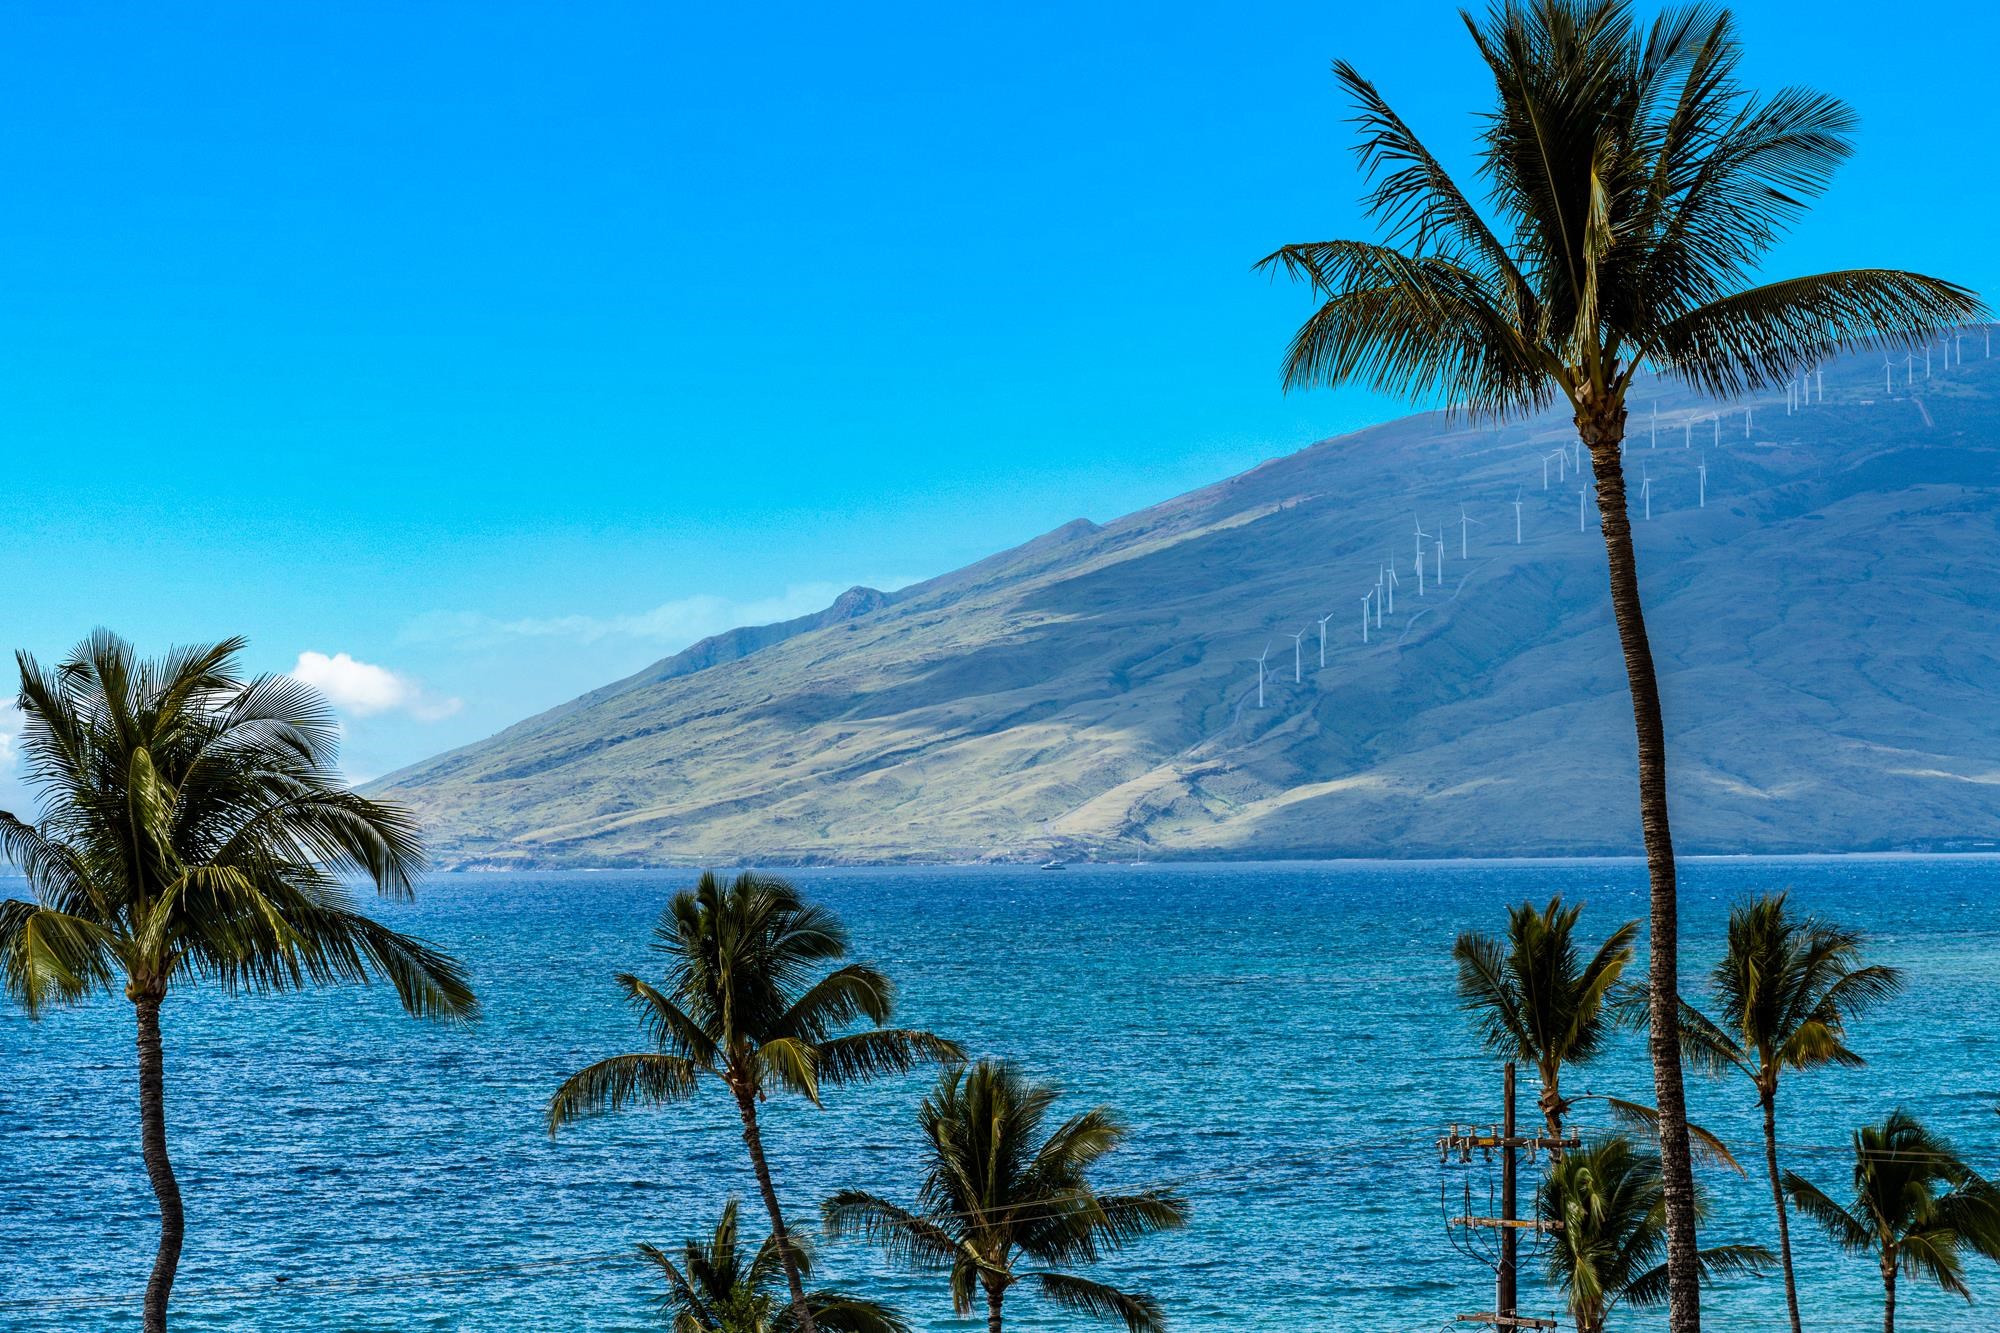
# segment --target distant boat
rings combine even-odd
[[[1053,859],[1044,863],[1040,868],[1045,871],[1058,871],[1067,869],[1067,863],[1063,861]]]

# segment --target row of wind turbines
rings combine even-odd
[[[1361,645],[1371,642],[1371,632],[1383,629],[1385,615],[1394,615],[1397,591],[1404,586],[1393,555],[1378,566],[1374,582],[1360,597]],[[1588,531],[1590,486],[1583,468],[1581,440],[1574,441],[1539,456],[1543,492],[1551,490],[1550,466],[1554,463],[1556,485],[1566,488],[1571,471],[1578,477],[1579,533]],[[1439,523],[1436,531],[1425,530],[1419,513],[1414,525],[1411,571],[1417,597],[1426,596],[1426,553],[1430,555],[1429,587],[1443,588],[1447,523]],[[1810,405],[1825,403],[1824,365],[1815,365],[1785,384],[1787,416],[1797,414]],[[1317,626],[1318,668],[1326,669],[1330,624],[1340,612],[1330,612],[1287,634],[1294,639],[1294,684],[1303,683],[1303,641]],[[1723,414],[1737,409],[1730,407],[1683,415],[1683,450],[1692,450],[1692,431],[1696,424],[1712,425],[1711,449],[1722,449]],[[1936,345],[1944,370],[1963,363],[1963,342],[1970,332],[1963,328],[1946,331]],[[1637,499],[1645,522],[1652,519],[1654,481],[1649,464],[1642,459]],[[1470,560],[1470,529],[1487,526],[1460,504],[1460,560]],[[1257,658],[1257,708],[1265,708],[1271,640]],[[1705,509],[1709,475],[1705,450],[1698,455],[1695,471],[1698,508]],[[1512,502],[1516,546],[1524,543],[1523,487]],[[1660,413],[1657,400],[1652,405],[1648,452],[1659,450]],[[1917,384],[1915,351],[1905,354],[1905,388]],[[1983,337],[1983,358],[1991,358],[1992,325],[1981,325],[1972,330]],[[1744,439],[1752,437],[1755,404],[1742,405]],[[1933,378],[1933,344],[1923,348],[1923,380]],[[1885,390],[1893,395],[1893,362],[1885,355]]]

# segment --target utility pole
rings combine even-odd
[[[1516,1064],[1509,1060],[1504,1067],[1503,1090],[1503,1121],[1501,1163],[1501,1218],[1511,1220],[1517,1216],[1517,1151],[1511,1142],[1516,1136]],[[1499,1259],[1496,1278],[1496,1313],[1502,1317],[1515,1316],[1517,1303],[1517,1233],[1514,1228],[1502,1226],[1499,1238]]]
[[[1470,1125],[1462,1135],[1456,1123],[1439,1143],[1441,1157],[1447,1161],[1455,1154],[1468,1163],[1475,1148],[1484,1152],[1489,1162],[1495,1149],[1499,1152],[1501,1171],[1499,1217],[1472,1216],[1468,1189],[1467,1207],[1464,1215],[1447,1219],[1447,1226],[1498,1231],[1495,1310],[1457,1314],[1456,1322],[1507,1330],[1553,1330],[1558,1327],[1556,1319],[1521,1315],[1518,1309],[1518,1239],[1520,1232],[1557,1233],[1562,1223],[1518,1218],[1518,1158],[1525,1150],[1532,1165],[1538,1152],[1545,1150],[1552,1155],[1581,1146],[1579,1137],[1566,1133],[1554,1138],[1517,1133],[1516,1065],[1510,1061],[1504,1065],[1502,1123],[1482,1134]]]

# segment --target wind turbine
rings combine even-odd
[[[1307,629],[1303,629],[1293,634],[1295,642],[1295,684],[1302,683],[1302,641]]]
[[[1372,592],[1362,597],[1361,618],[1364,645],[1369,642],[1370,603],[1373,596]]]
[[[1928,381],[1932,376],[1932,368],[1931,349],[1927,344],[1925,351],[1926,377]]]
[[[1322,671],[1326,665],[1326,644],[1327,624],[1333,618],[1333,613],[1329,613],[1317,621],[1320,633],[1319,646],[1319,664]]]
[[[1258,708],[1262,710],[1265,706],[1264,688],[1265,672],[1265,663],[1272,644],[1268,642],[1257,660],[1258,670]]]
[[[1483,522],[1470,519],[1463,505],[1461,505],[1461,560],[1469,559],[1468,534],[1469,525],[1484,526]]]
[[[1436,561],[1434,575],[1434,581],[1441,590],[1442,582],[1442,567],[1444,556],[1444,539],[1440,536],[1436,539],[1435,553]]]
[[[1424,531],[1421,526],[1421,518],[1419,513],[1415,520],[1415,550],[1417,563],[1421,568],[1424,546],[1424,539],[1432,535]]]
[[[1824,377],[1823,368],[1815,369],[1815,385],[1819,403],[1824,404]]]
[[[1720,418],[1719,413],[1712,413],[1711,417],[1714,429],[1714,446],[1719,448],[1720,442]]]
[[[1585,487],[1580,487],[1578,492],[1579,496],[1579,529],[1580,533],[1586,532],[1586,513],[1585,502],[1587,491]]]
[[[1414,569],[1417,582],[1417,592],[1420,597],[1425,596],[1424,585],[1423,558],[1420,549],[1414,560]]]
[[[1892,363],[1885,354],[1885,396],[1892,395],[1893,391],[1892,377],[1893,373]]]
[[[1751,433],[1753,408],[1746,405],[1744,419],[1744,435],[1746,439],[1750,437]]]
[[[1558,482],[1566,481],[1568,466],[1568,455],[1566,450],[1560,448],[1543,458],[1543,467],[1544,489],[1547,490],[1546,463],[1552,456],[1558,463]]]
[[[1390,614],[1394,614],[1394,592],[1399,583],[1392,560],[1386,568],[1387,576],[1386,590],[1388,601],[1388,610]]]
[[[1914,383],[1913,366],[1914,362],[1913,353],[1906,352],[1906,388],[1912,388]]]
[[[1705,455],[1703,455],[1698,468],[1699,494],[1699,500],[1698,507],[1705,508],[1705,492],[1706,474]]]
[[[1516,526],[1517,530],[1516,541],[1517,545],[1522,544],[1522,502],[1518,488],[1517,491],[1517,499],[1512,503],[1516,513]]]
[[[1642,482],[1641,489],[1644,506],[1644,516],[1646,520],[1650,521],[1651,514],[1650,509],[1650,477],[1642,471]]]
[[[1691,447],[1691,428],[1693,418],[1689,418],[1684,423],[1684,448]]]

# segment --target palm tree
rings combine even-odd
[[[404,811],[350,792],[334,768],[338,729],[323,697],[294,678],[240,675],[241,639],[175,650],[159,660],[141,661],[128,642],[99,629],[51,672],[18,653],[24,769],[42,797],[38,824],[0,811],[0,857],[20,865],[35,899],[0,902],[0,967],[8,990],[30,1013],[122,986],[135,1011],[142,1156],[160,1211],[159,1244],[143,1307],[145,1333],[163,1333],[184,1233],[183,1206],[167,1145],[160,1015],[174,987],[207,981],[232,993],[295,990],[307,985],[385,977],[412,1016],[463,1019],[475,1013],[475,1000],[460,965],[424,943],[385,928],[359,911],[342,877],[364,875],[388,898],[408,898],[422,859],[417,827]]]
[[[1805,1070],[1829,1065],[1858,1066],[1864,1061],[1845,1044],[1847,1021],[1899,990],[1902,976],[1893,968],[1860,965],[1862,936],[1817,919],[1796,917],[1787,910],[1785,893],[1766,895],[1731,909],[1726,953],[1713,971],[1715,1022],[1683,1002],[1681,1036],[1690,1058],[1718,1073],[1733,1069],[1745,1074],[1755,1087],[1763,1116],[1766,1164],[1778,1223],[1781,1267],[1792,1329],[1799,1333],[1801,1323],[1777,1150],[1775,1105],[1780,1075],[1786,1069]]]
[[[1537,1192],[1537,1218],[1551,1234],[1547,1257],[1550,1276],[1563,1293],[1578,1333],[1602,1333],[1611,1310],[1618,1305],[1655,1306],[1666,1300],[1665,1223],[1661,1162],[1657,1154],[1638,1148],[1624,1136],[1611,1136],[1554,1159]],[[1699,1271],[1704,1278],[1726,1273],[1762,1273],[1775,1261],[1767,1249],[1752,1244],[1711,1247],[1698,1253]]]
[[[1510,908],[1506,943],[1475,931],[1462,932],[1454,946],[1461,1006],[1475,1014],[1487,1047],[1507,1058],[1536,1067],[1542,1087],[1540,1102],[1549,1138],[1560,1138],[1569,1103],[1560,1092],[1563,1065],[1585,1063],[1598,1054],[1611,1023],[1613,999],[1621,977],[1632,958],[1637,922],[1628,922],[1615,929],[1586,964],[1582,963],[1574,936],[1582,905],[1565,907],[1559,894],[1540,910],[1527,901]]]
[[[654,1246],[641,1244],[638,1251],[665,1277],[671,1289],[661,1300],[662,1311],[670,1317],[673,1333],[797,1333],[800,1326],[783,1288],[784,1271],[776,1238],[767,1236],[746,1265],[738,1237],[738,1201],[731,1197],[710,1239],[685,1242],[679,1262]],[[890,1308],[830,1288],[807,1293],[807,1304],[817,1325],[831,1333],[907,1333],[908,1324]],[[801,1277],[811,1275],[811,1252],[797,1236],[790,1240]]]
[[[1125,1130],[1106,1108],[1087,1110],[1044,1132],[1057,1089],[1029,1081],[1007,1063],[984,1060],[968,1069],[948,1069],[920,1107],[919,1121],[926,1139],[926,1173],[913,1211],[861,1191],[843,1191],[823,1204],[824,1220],[831,1236],[859,1235],[884,1247],[891,1257],[919,1270],[948,1273],[954,1313],[969,1317],[978,1293],[985,1295],[989,1333],[1001,1333],[1004,1296],[1017,1283],[1028,1282],[1056,1304],[1084,1315],[1121,1319],[1131,1333],[1155,1333],[1164,1326],[1157,1301],[1059,1270],[1095,1260],[1140,1237],[1186,1224],[1186,1206],[1171,1189],[1107,1195],[1092,1187],[1089,1171],[1125,1139]]]
[[[703,1074],[720,1083],[735,1101],[748,1154],[759,1185],[801,1333],[817,1331],[763,1149],[756,1107],[771,1092],[794,1092],[819,1105],[821,1089],[909,1070],[922,1061],[950,1062],[964,1058],[956,1044],[924,1031],[883,1028],[894,1008],[894,985],[875,967],[850,962],[819,975],[822,965],[841,963],[848,951],[848,933],[830,912],[806,902],[783,880],[745,873],[726,885],[712,873],[673,897],[655,929],[654,947],[666,961],[665,975],[658,987],[629,973],[614,979],[637,1009],[654,1049],[600,1060],[568,1078],[553,1095],[546,1114],[551,1137],[572,1120],[636,1104],[666,1105],[690,1098]],[[835,1035],[858,1018],[877,1025],[871,1030]]]
[[[1928,1279],[1944,1290],[1969,1298],[1960,1250],[2000,1260],[2000,1192],[1961,1160],[1948,1143],[1899,1108],[1880,1126],[1863,1127],[1854,1133],[1854,1204],[1846,1209],[1797,1174],[1785,1172],[1784,1187],[1797,1210],[1818,1223],[1848,1252],[1876,1254],[1884,1287],[1884,1331],[1894,1333],[1897,1275]]]
[[[1699,1328],[1692,1180],[1676,1021],[1677,905],[1660,700],[1633,554],[1621,452],[1630,388],[1643,368],[1719,396],[1772,387],[1835,351],[1875,342],[1915,345],[1931,331],[1979,317],[1981,303],[1965,288],[1901,270],[1849,270],[1752,285],[1760,260],[1850,152],[1855,118],[1842,102],[1798,88],[1758,101],[1736,80],[1742,54],[1728,11],[1708,5],[1671,9],[1643,28],[1628,0],[1499,0],[1484,21],[1465,19],[1495,84],[1479,153],[1491,208],[1483,215],[1368,80],[1342,61],[1334,72],[1358,108],[1361,166],[1374,182],[1365,202],[1385,233],[1382,242],[1332,241],[1285,245],[1259,265],[1308,282],[1320,305],[1293,337],[1283,366],[1286,389],[1354,383],[1443,402],[1452,410],[1497,420],[1565,402],[1592,458],[1614,612],[1634,710],[1642,832],[1650,874],[1651,1061],[1661,1117],[1675,1333]]]

